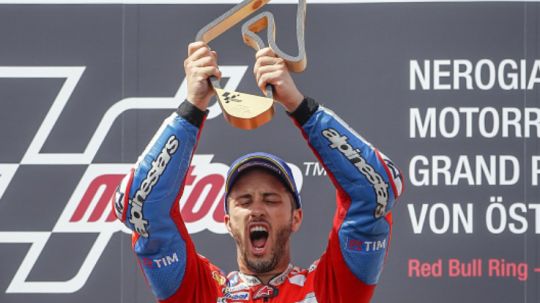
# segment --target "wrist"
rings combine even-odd
[[[285,100],[282,104],[285,108],[287,112],[291,113],[295,111],[300,105],[304,99],[304,96],[297,89],[290,97]]]
[[[292,117],[300,126],[303,126],[315,113],[318,109],[319,108],[319,104],[313,99],[309,97],[305,97],[305,98],[297,108],[294,112],[288,112],[288,115]]]
[[[199,128],[201,127],[208,113],[208,110],[203,111],[201,110],[190,102],[186,100],[180,104],[176,111],[179,116],[183,118],[189,122],[193,125]]]
[[[194,96],[189,96],[186,98],[186,102],[187,101],[202,111],[206,111],[211,97],[202,98],[198,98]]]

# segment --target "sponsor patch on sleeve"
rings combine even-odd
[[[386,249],[387,245],[387,240],[386,238],[379,240],[363,240],[352,238],[347,238],[346,245],[346,250],[350,252],[365,253],[375,253]]]

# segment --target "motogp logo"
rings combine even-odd
[[[0,78],[18,79],[17,81],[28,79],[61,79],[65,80],[45,117],[19,163],[0,163],[0,201],[6,205],[11,203],[5,200],[4,194],[11,185],[21,166],[73,165],[86,167],[81,179],[77,183],[56,222],[51,230],[25,231],[0,231],[0,246],[12,243],[26,243],[31,245],[5,291],[7,293],[73,293],[83,288],[114,233],[120,232],[131,234],[129,230],[115,218],[110,202],[118,185],[133,165],[122,163],[92,163],[114,122],[124,113],[129,110],[175,109],[185,98],[187,82],[184,80],[173,97],[152,97],[126,98],[115,103],[104,114],[83,152],[75,153],[47,153],[42,150],[52,131],[67,105],[85,70],[85,66],[61,67],[57,66],[45,67],[0,67]],[[225,164],[213,162],[214,155],[206,155],[196,154],[193,158],[188,172],[183,195],[180,201],[180,209],[189,233],[196,233],[205,230],[219,234],[225,234],[226,230],[223,223],[223,200],[225,177],[228,168]],[[97,235],[89,250],[85,255],[79,268],[72,271],[76,274],[65,281],[29,281],[28,277],[54,233],[92,233]],[[219,66],[224,78],[229,78],[225,89],[235,91],[247,69],[247,66]],[[302,185],[302,174],[297,166],[291,165],[299,190]],[[210,107],[209,120],[216,117],[221,113],[218,103]],[[46,205],[48,201],[39,201]]]

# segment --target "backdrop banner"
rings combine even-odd
[[[301,91],[334,111],[399,166],[406,181],[404,194],[393,210],[394,226],[390,252],[373,302],[395,303],[467,302],[540,303],[540,2],[426,2],[308,1],[305,38],[308,66],[304,73],[293,75]],[[0,2],[0,303],[123,302],[144,303],[155,301],[134,258],[129,231],[114,219],[109,201],[121,179],[150,140],[161,123],[187,96],[183,64],[189,44],[202,27],[232,7],[237,1],[161,1],[54,1]],[[213,101],[191,168],[180,209],[199,252],[227,271],[236,270],[236,249],[223,224],[224,176],[231,162],[244,153],[259,151],[274,153],[291,163],[300,185],[304,209],[304,224],[293,238],[293,262],[307,268],[325,249],[335,208],[335,192],[328,177],[283,109],[277,105],[274,119],[252,132],[235,128],[226,123],[218,105]],[[253,76],[254,50],[243,44],[240,23],[212,42],[212,49],[217,51],[226,89],[261,95]],[[263,8],[275,14],[277,44],[286,53],[297,54],[295,1],[278,1]]]

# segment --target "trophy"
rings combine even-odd
[[[225,118],[233,126],[247,130],[254,129],[266,123],[272,119],[274,111],[273,89],[272,85],[267,85],[265,96],[260,96],[232,91],[222,89],[219,80],[212,76],[209,80],[210,85],[214,90]],[[243,42],[257,51],[265,47],[265,42],[256,34],[267,28],[267,36],[268,44],[278,57],[284,59],[289,70],[295,72],[303,72],[307,65],[304,37],[306,6],[306,0],[299,0],[297,11],[296,27],[298,50],[298,56],[291,56],[280,50],[275,41],[275,34],[276,28],[274,16],[269,12],[263,12],[248,20],[242,27]],[[233,8],[207,25],[199,31],[196,37],[196,41],[210,42],[267,4],[271,0],[244,0]]]

